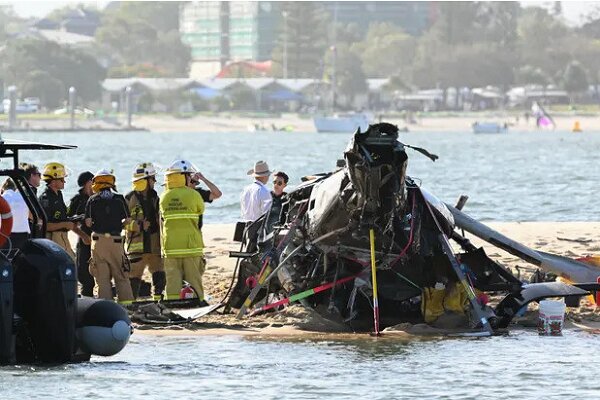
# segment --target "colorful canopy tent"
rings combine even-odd
[[[200,97],[206,100],[209,100],[222,96],[222,92],[218,90],[213,88],[207,87],[199,87],[191,90],[191,91],[199,97]]]

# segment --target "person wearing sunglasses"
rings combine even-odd
[[[274,225],[278,222],[285,197],[288,194],[284,191],[287,185],[289,178],[287,174],[282,171],[278,171],[273,174],[273,190],[271,191],[272,201],[271,207],[269,211],[268,220],[268,230],[270,231]]]
[[[25,172],[25,177],[29,184],[34,194],[37,196],[37,190],[40,185],[41,181],[41,174],[37,166],[33,164],[27,163],[20,163],[19,168]]]
[[[68,232],[76,228],[75,224],[68,219],[68,210],[63,198],[62,191],[65,185],[65,178],[68,176],[64,165],[57,162],[52,162],[45,165],[42,174],[42,179],[46,184],[46,188],[39,197],[39,201],[48,219],[46,233],[46,237],[56,243],[65,250],[74,261],[76,261],[76,256],[71,247],[68,237]]]
[[[190,176],[190,178],[188,186],[193,189],[197,191],[201,196],[205,204],[206,203],[211,203],[222,196],[222,193],[218,187],[204,176],[201,172],[196,172]],[[203,221],[203,215],[200,215],[198,225],[199,229],[202,229]],[[198,186],[202,182],[207,186],[208,190],[205,189],[200,186]]]
[[[213,183],[206,178],[200,171],[190,176],[189,187],[195,189],[202,197],[205,203],[212,203],[212,201],[217,199],[221,197],[222,193],[218,187]],[[207,186],[208,190],[198,186],[201,182]]]

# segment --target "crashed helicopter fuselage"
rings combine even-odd
[[[398,142],[398,128],[392,124],[381,123],[370,126],[366,132],[356,131],[344,154],[345,166],[334,172],[314,176],[290,192],[282,209],[269,213],[246,229],[248,236],[237,282],[230,300],[232,306],[241,308],[240,317],[252,306],[258,307],[260,299],[268,300],[273,292],[283,294],[289,302],[295,298],[302,298],[303,305],[314,309],[327,318],[344,322],[357,331],[369,330],[376,319],[376,330],[404,322],[417,323],[425,322],[438,327],[481,330],[490,334],[499,329],[506,328],[516,313],[527,303],[549,297],[580,296],[588,293],[580,287],[556,282],[524,285],[507,269],[487,256],[482,248],[477,248],[455,230],[455,216],[466,226],[459,226],[470,232],[483,230],[480,224],[444,203],[414,182],[406,173],[408,159],[406,148],[413,148],[434,160],[438,157],[419,149]],[[501,295],[502,299],[493,307],[489,301],[489,295]],[[450,245],[450,239],[462,249],[457,252]],[[532,250],[529,259],[544,256]],[[546,258],[537,265],[552,264],[552,260]],[[501,248],[511,250],[512,242]]]

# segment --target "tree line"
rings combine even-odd
[[[68,88],[72,86],[77,88],[80,99],[85,102],[98,101],[101,93],[101,82],[108,77],[186,77],[190,61],[190,49],[182,43],[179,34],[179,2],[115,2],[103,11],[88,8],[87,11],[99,13],[100,25],[96,31],[94,44],[90,46],[64,46],[27,35],[26,21],[0,7],[0,85],[17,85],[22,97],[39,97],[43,105],[50,107],[60,106],[68,97]],[[60,19],[70,6],[50,12],[46,19]]]
[[[554,85],[575,94],[582,92],[590,85],[598,84],[600,71],[600,10],[591,14],[581,27],[569,27],[562,17],[559,1],[552,9],[533,7],[523,8],[519,2],[439,2],[435,22],[420,36],[410,36],[400,26],[388,22],[372,23],[366,32],[353,24],[334,23],[331,15],[316,2],[284,2],[280,8],[286,17],[281,19],[272,54],[273,66],[271,76],[283,77],[284,51],[286,47],[288,77],[333,80],[334,74],[338,93],[350,97],[365,91],[367,78],[391,78],[387,89],[409,91],[415,88],[477,87],[491,85],[506,89],[510,86],[529,84]],[[69,86],[76,86],[82,100],[88,102],[99,99],[101,81],[108,77],[186,77],[191,59],[190,48],[182,43],[179,31],[179,2],[112,2],[105,10],[97,11],[101,22],[96,32],[94,46],[85,48],[63,46],[14,33],[24,30],[26,22],[0,8],[0,81],[20,87],[23,97],[32,96],[41,97],[46,106],[56,106],[64,102]],[[60,18],[62,10],[57,10],[47,18]]]
[[[531,7],[523,8],[519,2],[441,2],[437,4],[437,17],[429,29],[420,37],[410,36],[394,23],[372,23],[364,37],[356,36],[356,26],[339,24],[332,26],[332,18],[319,9],[316,3],[293,3],[286,3],[289,17],[282,24],[277,45],[273,53],[274,76],[282,76],[284,30],[287,38],[288,77],[331,77],[335,57],[337,91],[350,96],[360,93],[365,89],[365,78],[391,78],[390,90],[408,90],[415,88],[479,87],[491,85],[506,89],[510,86],[531,84],[554,85],[575,94],[600,81],[600,11],[593,12],[581,27],[569,27],[564,21],[559,1],[550,9]],[[306,43],[312,44],[305,50]]]

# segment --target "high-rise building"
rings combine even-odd
[[[240,61],[263,61],[270,60],[283,19],[281,2],[259,1],[254,2],[242,1],[219,2],[214,1],[185,2],[181,7],[180,16],[180,28],[182,40],[191,47],[192,63],[190,70],[191,77],[198,78],[216,75],[226,63]],[[347,1],[319,2],[325,11],[335,15],[339,23],[353,23],[364,35],[372,22],[388,22],[396,24],[412,35],[419,35],[431,25],[438,5],[434,2],[375,2],[363,1],[351,2]]]
[[[214,76],[227,63],[233,61],[264,61],[270,59],[276,36],[281,16],[280,8],[277,2],[258,2],[236,1],[226,2],[204,1],[184,3],[181,8],[180,17],[180,29],[183,41],[191,47],[192,62],[191,71],[191,77],[198,77]]]

